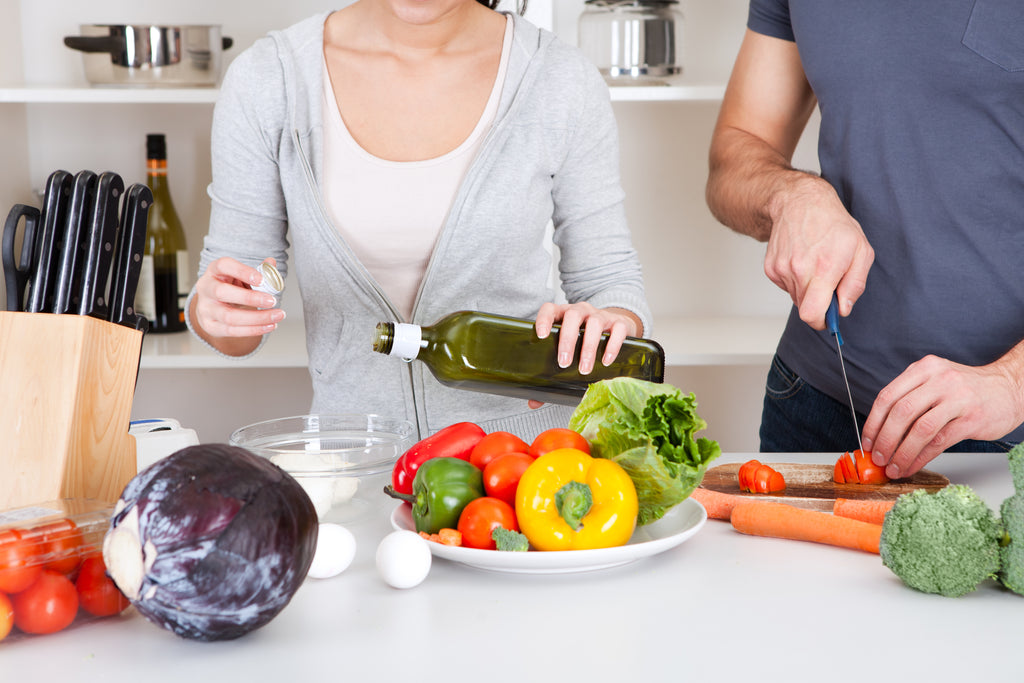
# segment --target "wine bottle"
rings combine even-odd
[[[578,371],[578,361],[582,343],[582,329],[576,342],[573,364],[563,369],[557,362],[558,337],[562,326],[555,324],[549,337],[542,339],[537,336],[533,321],[474,311],[460,311],[447,316],[430,326],[391,322],[377,323],[372,349],[383,354],[424,362],[440,383],[455,388],[569,405],[577,404],[589,385],[600,380],[623,376],[661,383],[664,378],[664,350],[653,340],[627,337],[613,363],[605,367],[600,361],[608,336],[607,332],[602,336],[594,369],[585,376]]]
[[[155,333],[182,331],[186,329],[184,306],[192,285],[189,275],[189,258],[184,230],[171,198],[167,176],[166,140],[164,134],[148,134],[147,139],[147,184],[152,192],[154,200],[148,215],[147,231],[143,262],[136,294],[136,310],[150,321],[149,331]]]

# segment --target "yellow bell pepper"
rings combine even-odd
[[[638,499],[632,479],[617,463],[607,459],[595,458],[577,449],[564,448],[551,451],[536,459],[524,472],[517,487],[515,508],[520,528],[536,550],[571,550],[605,548],[624,545],[631,537],[636,525],[638,510]]]

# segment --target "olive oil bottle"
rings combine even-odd
[[[603,335],[594,369],[584,376],[577,368],[582,341],[582,330],[577,340],[573,364],[563,369],[557,362],[557,349],[560,326],[556,324],[547,338],[537,337],[533,321],[474,311],[460,311],[447,316],[431,326],[389,322],[377,323],[372,349],[380,353],[424,362],[438,381],[450,387],[575,406],[590,384],[600,380],[624,376],[660,383],[664,380],[664,350],[653,340],[627,337],[613,363],[605,367],[600,361],[608,335]]]
[[[147,184],[152,192],[154,201],[148,215],[146,243],[136,297],[136,310],[149,320],[151,333],[176,332],[186,330],[184,305],[191,288],[189,273],[189,257],[184,231],[171,197],[167,176],[166,140],[164,134],[148,134],[147,139]]]

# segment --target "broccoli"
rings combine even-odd
[[[933,494],[920,489],[899,497],[883,523],[880,545],[881,559],[906,585],[921,591],[955,597],[974,591],[986,578],[996,578],[1000,565],[1000,542],[1004,535],[1003,527],[991,509],[968,486],[950,485]]]
[[[509,530],[499,526],[494,528],[491,535],[497,546],[497,550],[502,551],[524,552],[529,550],[529,545],[527,537],[520,532]]]
[[[1018,444],[1008,454],[1010,470],[1016,493],[1003,501],[1000,510],[1001,520],[1006,532],[1000,549],[1001,566],[998,578],[1006,588],[1024,596],[1024,444]]]

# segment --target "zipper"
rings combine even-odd
[[[348,257],[345,266],[353,276],[361,277],[362,281],[375,293],[394,320],[401,322],[405,321],[387,296],[365,268],[355,257],[351,250],[334,227],[330,219],[316,186],[308,156],[303,148],[298,129],[293,129],[292,133],[293,139],[307,183],[307,187],[311,194],[321,220]],[[426,425],[422,424],[419,412],[415,379],[411,362],[406,362],[413,411],[417,433],[421,434],[426,431]]]

